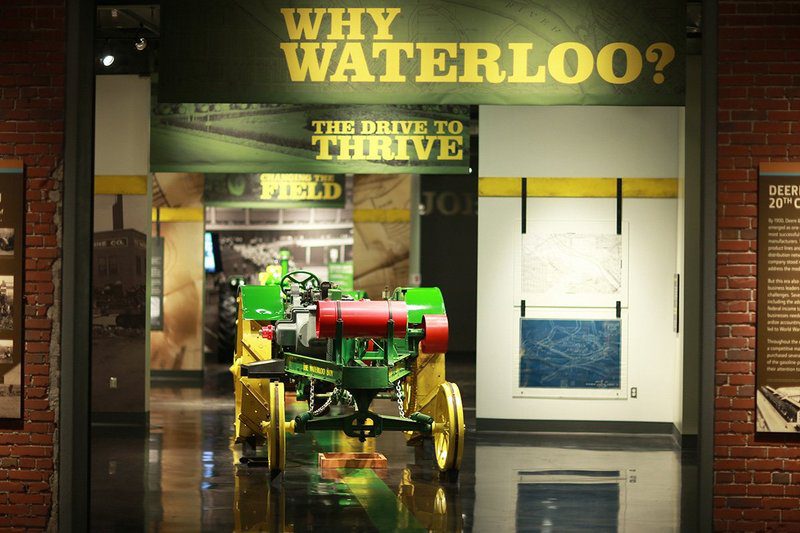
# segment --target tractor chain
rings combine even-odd
[[[404,394],[402,389],[402,385],[403,379],[399,379],[396,383],[397,402],[398,408],[399,413],[401,417],[405,418],[405,411],[403,406]]]
[[[325,403],[317,409],[315,409],[314,379],[310,379],[309,394],[309,398],[308,402],[309,408],[309,412],[314,416],[320,416],[335,400],[337,404],[354,405],[354,399],[350,392],[337,386],[334,389]]]

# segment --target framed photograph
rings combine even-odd
[[[14,306],[14,276],[6,275],[0,275],[0,330],[13,330],[14,326],[13,316]]]
[[[24,167],[22,161],[12,160],[0,160],[0,427],[17,427],[22,422],[24,395],[24,336],[22,314],[23,306],[16,291],[24,286],[24,236],[25,232],[24,219]]]
[[[14,364],[13,351],[13,341],[11,340],[0,339],[0,365],[10,365]]]
[[[22,377],[21,373],[22,368],[14,356],[14,344],[12,340],[0,339],[0,419],[17,418],[21,407]]]
[[[13,256],[14,252],[15,236],[15,229],[6,227],[4,228],[0,228],[0,257],[9,256]]]

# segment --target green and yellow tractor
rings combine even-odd
[[[457,385],[445,380],[445,360],[449,331],[443,298],[438,288],[397,288],[387,300],[369,300],[361,293],[348,293],[308,272],[300,270],[283,274],[279,284],[241,286],[238,300],[237,340],[232,371],[234,380],[236,405],[235,431],[236,441],[243,444],[246,457],[258,446],[267,445],[267,464],[274,473],[285,470],[286,433],[302,433],[315,430],[338,430],[363,441],[389,431],[403,431],[409,444],[420,444],[427,438],[433,438],[436,465],[440,471],[453,474],[459,471],[464,447],[465,427],[461,397]],[[285,420],[284,383],[293,383],[299,401],[308,401],[308,410],[289,421]],[[374,398],[388,398],[397,402],[398,416],[379,414],[370,409]],[[329,408],[335,405],[345,406],[334,415]]]

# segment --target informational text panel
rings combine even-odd
[[[776,163],[760,165],[758,212],[757,358],[757,432],[797,432],[800,428],[800,299],[800,164]]]

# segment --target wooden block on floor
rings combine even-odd
[[[323,452],[318,454],[318,464],[321,469],[350,468],[361,468],[384,469],[388,467],[388,462],[386,458],[383,454],[375,452]]]

